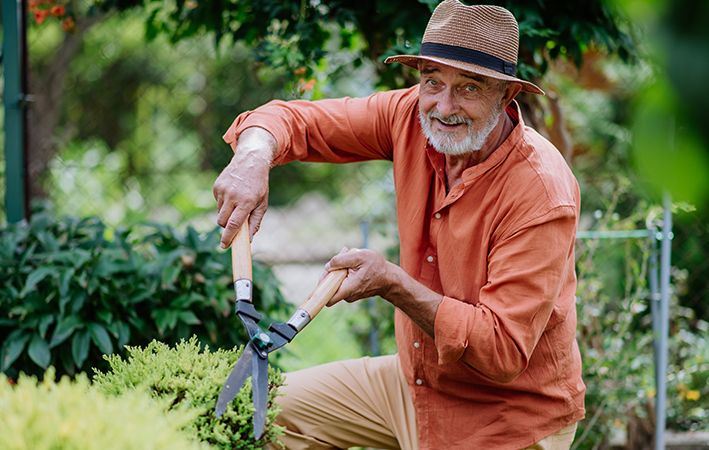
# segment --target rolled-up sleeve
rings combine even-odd
[[[543,332],[553,324],[552,315],[556,307],[560,318],[571,305],[558,304],[560,291],[574,275],[573,247],[575,240],[576,220],[574,206],[565,206],[555,208],[529,223],[492,247],[489,253],[488,270],[488,283],[481,289],[476,305],[445,296],[438,309],[435,321],[435,341],[439,356],[439,365],[461,360],[493,380],[504,383],[511,382],[524,371]]]
[[[261,127],[270,132],[278,141],[278,149],[274,164],[281,164],[296,160],[315,162],[345,163],[376,159],[392,160],[392,131],[394,122],[401,119],[397,113],[397,107],[402,101],[416,95],[416,90],[404,90],[383,92],[364,98],[352,98],[330,99],[315,101],[283,101],[275,100],[253,111],[249,111],[239,115],[222,138],[235,149],[240,132],[250,127]]]

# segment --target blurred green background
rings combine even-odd
[[[125,251],[112,262],[124,269],[129,253],[144,252],[151,275],[136,266],[126,275],[126,286],[145,276],[155,276],[155,297],[166,298],[183,288],[223,314],[209,299],[228,297],[228,283],[218,279],[226,260],[213,244],[216,213],[211,185],[232,155],[221,137],[236,116],[273,99],[314,99],[364,94],[416,84],[417,73],[399,65],[384,66],[386,55],[417,52],[428,17],[437,0],[296,1],[276,0],[121,0],[40,0],[27,3],[28,83],[35,100],[28,107],[27,159],[28,197],[48,222],[24,234],[6,223],[0,234],[9,261],[22,257],[22,262],[0,285],[0,338],[7,356],[15,329],[32,330],[42,341],[59,327],[65,311],[52,310],[57,319],[17,320],[30,275],[53,257],[41,233],[56,233],[57,251],[66,251],[66,217],[89,218],[107,231],[100,246],[77,240],[79,246],[95,245],[96,264],[105,248],[122,247]],[[709,134],[705,80],[709,79],[709,3],[686,0],[586,0],[578,2],[522,0],[494,2],[510,8],[520,22],[519,75],[538,84],[547,92],[547,97],[519,96],[526,122],[551,140],[565,157],[583,189],[581,230],[633,230],[660,226],[662,195],[672,195],[674,218],[668,427],[680,431],[709,429],[709,346],[706,341],[709,316]],[[397,261],[397,241],[391,167],[385,162],[339,166],[292,163],[272,170],[269,212],[253,243],[254,257],[262,266],[269,316],[282,319],[315,287],[322,265],[343,246],[368,246]],[[640,238],[618,241],[579,240],[577,251],[579,282],[579,337],[584,357],[588,415],[579,431],[576,448],[598,448],[650,419],[654,392],[648,282],[652,244]],[[278,356],[277,364],[285,370],[295,370],[331,360],[394,352],[392,309],[379,299],[327,309]],[[41,272],[32,279],[39,298],[64,298],[60,276]],[[175,340],[188,332],[192,315],[164,329],[170,315],[155,317],[155,336]],[[43,366],[29,352],[28,336],[13,370],[39,370]],[[177,257],[178,253],[222,263],[201,271]],[[0,151],[0,223],[5,223],[4,147]],[[219,286],[217,293],[203,293],[200,276]],[[94,274],[87,265],[55,272]],[[218,338],[210,345],[235,345],[239,338]],[[159,233],[146,232],[145,222],[160,223]],[[23,257],[34,244],[41,258]],[[100,312],[109,332],[112,318]],[[81,289],[81,280],[64,285]],[[204,324],[221,322],[199,316]]]

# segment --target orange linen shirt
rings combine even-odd
[[[253,125],[269,130],[279,143],[275,165],[295,160],[341,163],[375,159],[393,160],[402,268],[415,279],[444,296],[435,319],[435,342],[398,309],[396,313],[396,333],[399,355],[416,409],[420,448],[445,450],[486,448],[498,450],[525,448],[584,417],[584,385],[581,378],[581,359],[575,336],[576,325],[574,244],[580,205],[578,183],[556,148],[521,121],[516,103],[506,110],[517,124],[505,142],[485,161],[464,171],[462,182],[446,193],[443,156],[428,145],[418,121],[418,88],[377,93],[367,98],[285,102],[275,101],[239,116],[223,138],[234,147],[240,131]]]

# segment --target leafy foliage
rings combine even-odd
[[[144,393],[136,391],[117,397],[108,396],[91,387],[85,375],[77,377],[73,382],[64,376],[58,383],[54,383],[54,370],[49,370],[40,384],[35,377],[21,375],[16,385],[12,385],[4,374],[0,375],[0,447],[6,450],[54,450],[58,449],[89,450],[101,449],[110,450],[128,449],[139,450],[207,450],[208,446],[190,439],[181,429],[192,420],[192,412],[175,410],[168,414],[164,413],[161,406]]]
[[[653,328],[651,311],[654,300],[648,282],[652,271],[657,271],[656,243],[647,237],[619,240],[577,239],[577,277],[578,340],[583,361],[583,378],[587,387],[586,400],[587,415],[580,425],[573,448],[591,449],[608,440],[612,428],[625,427],[631,415],[652,424],[653,418],[646,416],[653,411],[656,383]],[[706,383],[709,378],[709,344],[704,337],[709,324],[700,320],[693,325],[693,310],[678,306],[678,287],[683,283],[681,271],[674,271],[671,292],[668,381],[667,426],[676,430],[697,430],[709,414],[709,391]],[[647,226],[657,226],[651,218],[661,216],[659,207],[640,204],[632,214],[621,220],[614,211],[622,202],[627,185],[620,185],[605,211],[598,210],[593,227],[596,231],[641,229]]]
[[[201,236],[191,227],[183,234],[168,226],[154,224],[146,227],[147,235],[138,238],[139,227],[110,230],[98,219],[53,218],[46,210],[35,213],[28,224],[10,225],[0,230],[0,370],[13,376],[18,372],[39,373],[51,365],[56,366],[59,373],[73,374],[91,367],[104,367],[102,355],[120,351],[126,345],[145,345],[155,338],[172,345],[195,334],[200,342],[218,348],[230,348],[249,339],[234,312],[230,254],[218,250],[219,230]],[[287,308],[274,275],[269,267],[254,261],[254,304],[266,316],[280,317]]]
[[[208,349],[201,351],[198,340],[194,337],[187,341],[182,341],[173,348],[154,340],[146,348],[128,347],[128,357],[125,361],[116,355],[107,356],[111,369],[105,373],[98,372],[94,379],[94,386],[110,395],[123,396],[137,390],[147,391],[164,404],[167,412],[184,409],[198,413],[185,428],[190,435],[217,448],[226,450],[239,449],[257,449],[274,440],[280,433],[280,427],[273,424],[279,409],[273,402],[279,386],[283,385],[283,376],[269,367],[269,395],[267,417],[263,435],[258,442],[254,442],[252,425],[253,413],[251,385],[249,379],[234,401],[230,403],[222,418],[215,417],[214,409],[223,384],[243,350],[219,350],[211,353]]]
[[[626,62],[635,56],[634,46],[630,36],[620,29],[624,18],[610,1],[586,1],[572,3],[555,1],[542,6],[536,1],[517,2],[507,1],[498,3],[511,11],[518,20],[520,29],[520,59],[523,64],[521,68],[522,76],[526,78],[535,75],[543,75],[547,69],[547,62],[562,57],[570,58],[577,66],[581,66],[583,54],[590,48],[598,48],[617,55]]]
[[[705,2],[697,2],[689,0],[661,0],[647,10],[636,8],[631,1],[620,1],[637,19],[644,32],[643,40],[648,42],[646,59],[653,64],[653,78],[643,86],[644,90],[635,103],[634,143],[633,147],[634,165],[638,173],[647,178],[658,197],[668,190],[675,201],[684,201],[694,204],[701,215],[698,220],[705,222],[709,214],[709,130],[704,119],[708,114],[709,96],[703,82],[709,75],[709,31],[703,19],[709,14],[709,5]],[[689,68],[683,67],[683,61],[697,61]]]
[[[709,418],[709,342],[706,337],[709,330],[709,323],[703,320],[697,320],[694,310],[679,305],[676,287],[670,299],[670,308],[671,314],[669,348],[668,350],[669,358],[667,421],[669,428],[684,431],[691,431],[706,430],[706,425]],[[674,272],[673,279],[674,286],[682,285],[686,276],[686,271],[679,270]]]
[[[641,326],[641,318],[647,316],[648,294],[646,283],[650,245],[647,239],[633,239],[620,242],[601,242],[597,240],[581,241],[578,246],[578,339],[583,361],[583,378],[587,388],[586,399],[587,417],[580,425],[574,448],[592,448],[609,437],[615,420],[632,413],[635,406],[647,399],[647,393],[654,383],[651,327],[646,323]]]
[[[347,50],[360,35],[366,43],[356,65],[367,59],[378,63],[390,52],[416,53],[429,17],[439,0],[396,0],[347,0],[312,2],[297,0],[242,0],[238,1],[210,0],[206,1],[180,0],[165,2],[161,0],[96,0],[93,6],[104,11],[143,8],[149,13],[146,32],[149,39],[165,33],[174,42],[207,32],[213,33],[217,43],[227,36],[253,47],[258,59],[273,67],[283,67],[296,78],[304,66],[309,74],[321,63],[328,50],[326,44],[337,32],[340,48]],[[520,24],[522,76],[528,78],[544,74],[548,60],[563,56],[570,57],[580,64],[582,54],[591,44],[628,59],[634,52],[630,37],[622,31],[618,19],[621,15],[606,0],[585,0],[573,3],[558,1],[540,3],[536,0],[510,1],[491,2],[506,7],[516,15]],[[382,79],[383,85],[392,87],[399,83],[393,73],[388,73]]]

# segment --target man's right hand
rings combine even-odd
[[[268,179],[269,171],[277,150],[277,142],[273,135],[264,129],[252,126],[241,133],[231,161],[218,177],[214,184],[213,191],[217,204],[218,213],[217,222],[224,230],[221,241],[222,248],[229,248],[244,220],[249,220],[250,238],[258,231],[268,205]]]

